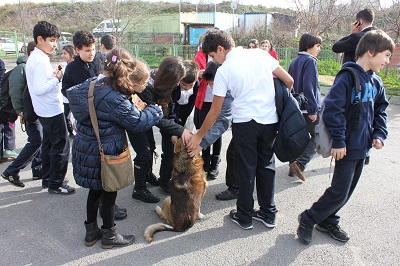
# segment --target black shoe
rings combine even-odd
[[[342,230],[338,224],[334,224],[326,222],[322,222],[316,225],[316,229],[322,232],[326,232],[334,239],[342,242],[346,242],[350,239],[347,233],[343,230]]]
[[[53,194],[66,195],[70,195],[75,193],[75,188],[69,187],[68,185],[64,185],[56,189],[48,189],[49,194]]]
[[[4,179],[8,181],[15,186],[20,187],[25,187],[24,182],[23,184],[20,180],[20,176],[18,175],[9,175],[8,173],[4,172],[1,175]]]
[[[126,208],[121,208],[116,205],[115,206],[115,215],[114,213],[115,220],[123,220],[127,218],[127,212]]]
[[[160,198],[159,198],[153,194],[145,187],[140,189],[135,187],[134,187],[132,195],[132,198],[140,200],[147,203],[156,203],[160,201]]]
[[[147,177],[146,181],[150,184],[154,186],[159,186],[159,181],[157,177],[156,177],[151,171]]]
[[[232,221],[238,225],[241,228],[245,230],[248,230],[253,229],[253,226],[251,222],[249,223],[244,223],[242,220],[241,222],[237,216],[237,212],[234,208],[232,211],[231,209],[229,216],[231,221]]]
[[[207,173],[207,179],[212,180],[214,180],[218,178],[219,172],[218,170],[213,170]]]
[[[119,206],[115,204],[115,210],[117,213],[117,211],[119,212],[123,212],[127,213],[127,209],[122,207],[119,207]]]
[[[224,201],[227,200],[237,199],[238,197],[238,190],[233,189],[229,188],[224,191],[221,192],[216,195],[216,199]]]
[[[164,194],[169,195],[170,195],[170,188],[169,184],[167,185],[160,184],[159,187],[159,188]]]
[[[38,180],[42,179],[42,175],[41,171],[37,170],[36,171],[32,171],[32,179],[34,180]]]
[[[297,234],[299,238],[304,244],[308,244],[311,242],[314,225],[311,225],[308,223],[303,219],[301,214],[298,215],[299,226],[297,230]]]
[[[263,215],[263,214],[260,210],[255,213],[255,214],[252,218],[255,220],[262,222],[266,227],[270,228],[274,228],[276,225],[276,220],[274,219],[275,220],[270,219]]]
[[[48,189],[49,185],[48,184],[48,179],[47,181],[43,180],[42,181],[42,188],[44,189]],[[62,183],[61,187],[66,186],[68,184],[69,180],[68,178],[64,178],[63,182]]]
[[[114,219],[117,220],[123,220],[127,218],[127,210],[126,208],[122,208],[118,207],[115,203],[115,208]],[[101,219],[102,217],[101,206],[101,202],[100,200],[99,207],[99,213]]]

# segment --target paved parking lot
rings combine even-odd
[[[400,105],[390,105],[388,110],[389,116],[389,138],[385,143],[385,147],[381,151],[372,150],[370,165],[365,167],[359,184],[352,198],[340,213],[343,218],[341,224],[351,237],[350,241],[345,244],[334,240],[325,234],[315,230],[312,244],[307,246],[299,242],[296,235],[297,215],[312,204],[322,193],[329,184],[330,160],[317,157],[313,160],[306,172],[307,178],[306,182],[287,176],[288,165],[277,161],[276,203],[279,210],[277,228],[269,229],[254,220],[254,229],[245,231],[229,220],[228,212],[235,207],[235,200],[223,202],[215,200],[215,195],[226,188],[223,174],[216,180],[210,181],[202,207],[205,217],[185,233],[161,232],[156,234],[153,244],[146,243],[142,235],[148,225],[160,221],[153,210],[155,205],[141,202],[131,198],[132,187],[124,189],[118,193],[117,204],[128,209],[128,219],[117,222],[117,228],[122,233],[135,234],[137,243],[128,247],[103,250],[98,243],[91,247],[84,247],[85,231],[84,227],[86,198],[88,190],[74,185],[71,163],[67,174],[71,185],[77,188],[76,194],[69,196],[49,195],[46,190],[42,190],[40,181],[32,181],[29,167],[21,172],[21,180],[27,185],[23,189],[15,187],[3,179],[0,180],[0,240],[2,251],[0,258],[0,265],[262,265],[399,265],[400,229],[399,223],[400,193],[400,167],[399,160],[400,126]],[[25,143],[26,137],[17,124],[17,149],[21,149]],[[223,136],[223,155],[231,138],[231,132],[227,131]],[[150,186],[150,190],[162,198],[166,198],[157,188]],[[157,151],[161,152],[159,134],[157,134]],[[0,164],[0,172],[4,171],[9,162]],[[220,167],[223,173],[226,166],[224,158]],[[160,163],[158,159],[154,169],[157,174]]]

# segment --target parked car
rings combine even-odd
[[[73,34],[68,32],[61,32],[61,34],[57,41],[57,46],[56,51],[57,53],[61,53],[62,52],[62,48],[67,45],[73,45]]]
[[[22,42],[16,42],[12,39],[4,37],[1,37],[2,41],[2,50],[6,52],[7,53],[16,53],[16,44],[18,48],[18,52],[23,52],[24,43]]]
[[[111,34],[120,33],[122,32],[121,21],[120,19],[106,19],[108,20],[103,20],[97,27],[92,30],[92,33],[96,36],[101,36],[107,34]]]

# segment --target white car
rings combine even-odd
[[[7,53],[16,53],[16,44],[14,40],[9,38],[3,37],[1,37],[2,43],[2,50],[6,52]],[[19,41],[17,42],[18,50],[19,52],[23,52],[24,43]]]

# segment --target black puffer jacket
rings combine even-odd
[[[274,151],[277,158],[282,162],[293,161],[297,159],[303,152],[307,146],[310,138],[303,115],[299,109],[297,101],[293,97],[283,82],[276,78],[274,78],[275,92],[275,103],[279,119],[278,133],[274,145]]]
[[[94,103],[99,126],[99,132],[104,153],[108,155],[119,155],[123,150],[125,134],[125,129],[134,132],[145,132],[160,121],[163,116],[162,110],[154,105],[148,105],[143,111],[139,111],[129,100],[126,96],[113,89],[110,85],[104,84],[103,79],[98,81],[94,89]],[[80,186],[96,190],[102,189],[100,173],[100,155],[97,140],[90,119],[88,103],[88,89],[92,78],[82,83],[67,90],[67,94],[69,99],[71,110],[77,122],[77,135],[75,136],[72,148],[72,156],[73,172],[76,183]]]

